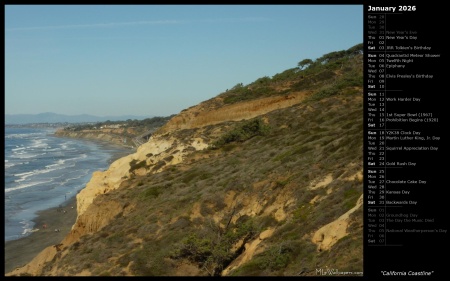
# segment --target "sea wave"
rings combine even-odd
[[[53,164],[46,165],[45,168],[47,169],[51,169],[53,167],[58,167],[66,162],[64,161],[66,160],[58,160],[57,163]]]
[[[40,136],[43,134],[39,132],[35,133],[27,133],[11,134],[5,135],[5,138],[10,139],[14,139],[16,138],[25,139],[23,138],[27,139],[33,136]]]
[[[35,139],[34,138],[33,143],[30,147],[31,148],[38,148],[47,147],[48,145],[48,143],[44,141],[49,140],[47,139]]]
[[[38,231],[34,229],[33,230],[34,223],[30,222],[32,221],[23,220],[19,223],[23,225],[22,227],[23,231],[22,230],[22,235],[26,235],[33,232]]]
[[[7,188],[5,189],[5,193],[8,193],[12,191],[22,189],[27,188],[41,184],[48,183],[49,183],[53,180],[48,180],[50,181],[43,181],[33,182],[25,184],[20,185],[15,187]]]
[[[29,164],[30,163],[29,161],[23,162],[15,162],[13,163],[8,161],[10,160],[5,160],[5,169],[6,169],[19,165]]]
[[[53,138],[41,130],[37,131],[31,131],[27,129],[10,130],[12,135],[5,134],[5,167],[10,167],[5,172],[5,241],[12,240],[22,237],[22,233],[29,234],[33,229],[33,225],[18,224],[23,219],[32,221],[36,211],[59,205],[71,196],[86,186],[90,176],[93,172],[107,165],[107,156],[113,153],[115,149],[103,148],[89,142],[76,140],[69,140],[62,138]]]
[[[87,158],[87,154],[83,153],[84,154],[81,154],[77,157],[65,159],[65,161],[74,161]]]
[[[14,174],[15,177],[19,177],[21,178],[14,181],[16,182],[21,182],[25,180],[29,177],[37,175],[44,174],[59,170],[65,169],[70,167],[74,167],[76,165],[63,166],[62,163],[58,164],[54,164],[45,166],[46,168],[47,169],[35,170],[28,172],[16,174]]]
[[[62,149],[58,147],[54,148],[52,148],[49,146],[45,148],[44,147],[44,151],[49,152],[58,152],[62,151]],[[72,150],[76,150],[74,149],[69,149]],[[65,151],[67,151],[66,149]]]
[[[48,154],[46,152],[42,153],[34,154],[30,153],[26,153],[24,152],[22,153],[16,153],[10,156],[10,157],[14,158],[23,159],[27,159],[34,158],[40,156]]]

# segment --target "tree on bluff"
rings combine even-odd
[[[311,59],[304,59],[298,63],[298,67],[302,70],[310,66],[313,62]]]

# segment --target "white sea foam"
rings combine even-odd
[[[39,133],[23,133],[21,134],[10,134],[5,136],[5,138],[11,139],[18,138],[22,139],[25,138],[30,138],[32,136],[38,136],[43,134]]]
[[[58,164],[52,164],[44,166],[47,168],[45,169],[49,169],[53,167],[57,167],[61,164],[56,163]]]
[[[13,167],[19,165],[29,164],[30,163],[29,161],[23,162],[15,162],[13,163],[8,161],[10,160],[5,160],[5,169]]]
[[[29,221],[24,220],[19,223],[22,224],[23,224],[22,230],[23,229],[22,235],[26,235],[28,233],[34,232],[31,224],[33,224]]]
[[[78,157],[70,158],[69,159],[65,159],[65,161],[74,161],[86,158],[87,156],[87,154],[82,154]]]
[[[31,175],[35,173],[34,171],[30,171],[32,172],[27,172],[16,174],[14,174],[14,176],[19,177],[27,176]]]
[[[10,156],[13,158],[24,159],[34,158],[38,156],[46,155],[48,153],[40,153],[36,154],[28,153],[22,152],[24,153],[16,153]]]
[[[75,143],[71,141],[69,141],[59,144],[60,148],[66,151],[69,151],[76,150],[76,148],[72,146]]]
[[[59,151],[57,152],[61,151],[61,148],[54,148],[48,147],[44,149],[44,151],[48,152],[52,152]]]
[[[20,185],[15,187],[7,188],[5,189],[5,193],[7,193],[12,191],[21,189],[28,188],[32,186],[39,185],[39,184],[48,183],[52,181],[53,180],[48,180],[50,181],[45,181],[33,182],[25,184]]]
[[[103,165],[103,156],[111,151],[103,151],[83,142],[60,139],[48,136],[40,129],[38,133],[9,135],[5,135],[5,167],[13,167],[6,170],[5,177],[5,212],[5,241],[13,240],[29,234],[40,227],[33,226],[34,211],[44,209],[64,202],[66,193],[69,199],[69,194],[74,195],[79,190],[85,186],[89,176],[94,170],[98,170],[95,165]],[[22,220],[28,220],[30,224],[18,223]],[[21,164],[30,163],[27,165]]]
[[[29,177],[36,175],[43,174],[58,170],[64,169],[69,167],[73,167],[75,165],[67,166],[63,166],[60,164],[52,164],[54,165],[49,165],[45,166],[46,168],[47,169],[35,170],[34,170],[30,172],[21,173],[17,174],[14,174],[15,177],[19,177],[21,178],[14,181],[16,182],[21,182],[25,180]]]
[[[45,166],[47,170],[48,169],[52,167],[59,167],[64,164],[66,164],[64,163],[68,160],[66,159],[58,159],[54,164],[50,164]]]
[[[34,140],[34,144],[29,147],[32,148],[42,148],[47,147],[48,144],[44,142],[42,141],[44,140]]]

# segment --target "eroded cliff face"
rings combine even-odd
[[[152,137],[135,152],[112,163],[106,171],[95,172],[87,185],[77,196],[78,217],[70,232],[61,243],[45,249],[28,264],[8,275],[83,276],[113,275],[117,276],[180,275],[315,275],[315,268],[329,266],[343,271],[362,272],[362,188],[363,108],[362,80],[363,58],[361,51],[351,49],[320,61],[304,70],[290,69],[270,79],[257,80],[246,88],[233,90],[184,110],[153,133]],[[109,136],[119,132],[111,131],[106,134],[87,132],[64,133],[69,137],[78,137],[116,141],[123,141]],[[260,119],[252,125],[263,123],[270,128],[270,133],[253,134],[246,139],[246,134],[254,129],[250,123],[242,121],[256,117]],[[225,144],[207,150],[209,145],[226,136]],[[250,124],[250,128],[236,126]]]
[[[90,204],[92,203],[96,196],[110,192],[112,190],[119,188],[120,184],[132,176],[132,174],[141,175],[149,172],[152,173],[158,172],[162,169],[168,166],[177,164],[182,162],[184,156],[193,151],[203,149],[208,146],[201,137],[194,137],[180,141],[173,137],[165,135],[153,135],[149,141],[138,148],[137,152],[119,159],[112,163],[106,171],[99,171],[94,173],[91,179],[84,189],[80,191],[77,197],[77,206],[78,216],[82,215]],[[144,167],[139,168],[130,172],[132,162],[139,163],[145,161]],[[148,168],[154,166],[162,161],[165,164],[159,168],[148,171]],[[189,147],[194,149],[191,150],[185,149]]]
[[[70,275],[65,266],[46,267],[46,262],[63,259],[85,235],[97,233],[120,217],[131,215],[136,208],[142,208],[137,202],[108,197],[117,190],[138,188],[139,184],[128,184],[133,179],[163,172],[176,165],[180,171],[190,171],[190,164],[202,158],[222,158],[219,151],[202,154],[194,154],[206,149],[213,140],[231,127],[229,122],[261,116],[264,122],[276,127],[278,134],[291,130],[304,130],[290,140],[276,139],[275,144],[286,141],[282,146],[289,148],[283,152],[273,151],[267,160],[274,166],[285,165],[287,169],[274,174],[269,168],[262,177],[242,180],[236,178],[229,191],[215,194],[220,198],[215,200],[212,195],[192,199],[180,208],[180,213],[171,214],[169,222],[156,219],[155,228],[151,235],[159,239],[170,233],[170,227],[184,221],[215,225],[220,229],[226,229],[228,225],[238,224],[238,219],[261,217],[275,221],[271,226],[236,241],[230,251],[235,252],[235,258],[219,271],[222,276],[231,274],[249,262],[255,256],[270,248],[270,238],[288,231],[298,221],[304,223],[318,205],[320,210],[326,210],[328,205],[338,200],[342,187],[350,183],[352,187],[348,188],[349,208],[344,211],[339,210],[332,221],[323,219],[319,227],[305,223],[305,232],[301,238],[317,247],[316,252],[329,250],[340,240],[349,234],[348,227],[355,212],[361,209],[362,201],[354,186],[362,186],[362,171],[354,161],[358,156],[348,158],[347,162],[333,164],[326,173],[320,169],[331,162],[327,157],[338,151],[350,127],[358,137],[359,130],[352,125],[357,122],[350,117],[347,129],[332,124],[347,118],[340,108],[349,108],[359,116],[362,102],[361,97],[353,97],[347,100],[332,100],[324,105],[334,116],[331,122],[323,117],[323,125],[309,120],[325,112],[319,109],[323,102],[303,106],[299,104],[311,93],[305,92],[295,92],[288,95],[265,98],[224,106],[219,97],[183,111],[154,133],[147,143],[140,146],[136,152],[113,162],[107,170],[95,172],[87,185],[77,196],[78,217],[70,232],[60,244],[47,248],[28,264],[14,272],[14,276],[24,273],[35,275]],[[205,275],[205,267],[200,267],[191,260],[176,263],[173,274]],[[302,174],[289,164],[294,156],[303,159],[305,152],[312,153],[301,164],[308,173]],[[133,261],[126,264],[123,275],[132,275]],[[229,157],[224,159],[232,166],[244,161]],[[85,269],[74,274],[84,276],[95,275],[91,270]],[[136,249],[145,247],[143,240],[135,237]],[[289,114],[267,114],[285,108]],[[237,172],[237,168],[227,174],[230,178]],[[263,157],[267,157],[257,147],[253,147]],[[324,138],[323,144],[315,142],[317,138]],[[165,213],[162,206],[155,215]],[[203,190],[188,193],[203,194]],[[211,159],[211,167],[218,164]],[[181,181],[188,181],[187,177],[181,177]],[[273,145],[268,140],[266,148]],[[350,175],[345,171],[354,171]],[[335,169],[341,170],[337,175]]]
[[[120,187],[121,183],[129,178],[134,174],[139,175],[150,173],[156,173],[168,167],[182,162],[185,156],[195,151],[202,150],[209,146],[208,141],[204,139],[203,130],[196,130],[182,136],[176,133],[182,130],[188,130],[233,120],[248,119],[276,109],[283,108],[302,101],[307,93],[297,93],[297,94],[284,97],[272,97],[230,106],[215,108],[211,102],[202,103],[174,117],[145,143],[138,148],[137,152],[119,159],[112,163],[106,171],[98,171],[93,174],[91,179],[86,186],[77,196],[77,204],[78,220],[82,216],[98,195],[105,194]],[[145,165],[130,172],[132,161],[136,163],[146,161]],[[99,228],[89,228],[86,233],[97,231]],[[179,119],[187,121],[184,125],[179,125]],[[84,230],[79,229],[75,231],[83,236]],[[102,225],[107,224],[93,222],[92,225]],[[164,162],[164,166],[158,167],[158,163]],[[94,216],[93,221],[102,216]],[[89,221],[82,224],[89,225]],[[76,222],[74,229],[78,227]]]
[[[289,95],[262,98],[255,100],[241,102],[236,104],[224,105],[222,97],[217,97],[207,101],[203,102],[196,106],[184,110],[174,117],[164,126],[160,130],[160,132],[169,132],[174,130],[198,128],[210,125],[213,125],[228,121],[239,121],[245,119],[250,119],[264,114],[271,111],[288,107],[299,103],[304,100],[307,96],[311,94],[311,91],[303,91],[299,92],[291,92]]]
[[[98,195],[107,193],[120,187],[121,183],[129,178],[131,174],[140,175],[159,172],[169,166],[181,163],[184,157],[194,151],[206,149],[209,145],[202,134],[204,130],[199,130],[182,137],[176,137],[175,131],[192,129],[229,121],[252,118],[273,110],[287,107],[301,102],[308,94],[307,92],[300,92],[281,97],[270,97],[223,107],[217,107],[217,100],[212,100],[202,103],[187,110],[174,117],[145,143],[138,148],[137,152],[119,159],[112,163],[107,170],[94,172],[91,179],[86,186],[77,196],[77,206],[78,218],[80,218]],[[102,134],[84,133],[73,133],[65,133],[70,137],[79,137],[106,140],[107,136]],[[130,173],[132,161],[139,162],[145,161],[146,165]],[[164,162],[164,166],[158,167],[157,164]],[[152,166],[157,169],[147,170]],[[184,120],[181,125],[179,120]],[[82,235],[83,231],[77,231]]]
[[[185,156],[195,151],[204,149],[209,146],[201,135],[202,131],[197,134],[189,134],[181,138],[175,136],[166,130],[163,130],[167,132],[164,135],[158,134],[151,136],[148,142],[140,146],[135,153],[129,155],[121,158],[113,162],[106,171],[95,171],[86,186],[77,195],[77,219],[71,231],[63,241],[57,247],[53,246],[45,249],[35,258],[29,263],[21,268],[16,269],[12,274],[17,275],[24,274],[40,275],[46,262],[50,261],[58,254],[65,253],[55,249],[66,249],[84,235],[96,232],[111,221],[118,214],[126,211],[127,208],[123,206],[123,203],[115,202],[111,202],[111,204],[99,206],[92,204],[97,196],[105,194],[120,187],[121,183],[127,180],[134,175],[141,175],[149,173],[156,173],[168,167],[182,162]],[[69,137],[93,139],[116,142],[114,138],[107,134],[67,132],[61,132],[56,135]],[[142,167],[132,170],[131,163],[146,162]],[[128,206],[129,210],[133,206]]]

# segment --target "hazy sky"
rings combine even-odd
[[[50,112],[72,115],[89,114],[100,116],[115,115],[167,116],[216,96],[239,83],[248,84],[263,76],[272,76],[287,69],[295,67],[299,61],[306,58],[315,59],[329,52],[347,49],[363,41],[363,5],[206,5],[168,5],[5,5],[5,114],[32,114]]]

